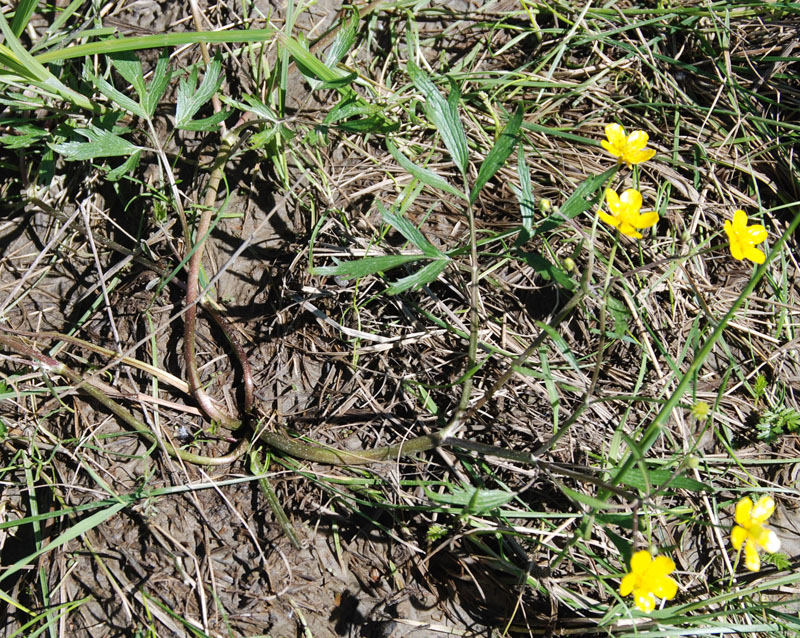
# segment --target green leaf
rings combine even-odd
[[[338,32],[325,57],[324,64],[330,68],[334,67],[344,58],[355,42],[357,36],[359,21],[359,15],[357,9],[352,8],[349,20],[341,25]]]
[[[425,96],[425,111],[429,120],[438,131],[454,162],[462,175],[466,174],[468,156],[466,136],[458,112],[458,104],[460,100],[460,94],[456,85],[451,81],[451,92],[447,101],[442,95],[427,75],[410,59],[407,66],[409,75],[416,88]]]
[[[615,166],[599,175],[591,176],[582,182],[567,201],[561,208],[561,213],[564,218],[570,219],[582,213],[596,205],[602,197],[604,193],[603,187],[616,173],[619,167]]]
[[[545,279],[554,281],[568,290],[573,290],[577,284],[563,271],[539,253],[534,251],[529,252],[519,251],[518,255],[524,262],[530,266]]]
[[[433,502],[441,504],[460,506],[464,508],[465,513],[480,514],[494,510],[508,503],[516,497],[515,493],[504,490],[494,490],[470,487],[465,488],[451,487],[451,494],[434,492],[425,486],[426,496]]]
[[[135,53],[126,51],[114,53],[109,56],[114,67],[133,87],[139,96],[139,102],[148,119],[153,117],[155,110],[167,87],[171,76],[168,50],[162,49],[159,53],[159,57],[149,86],[146,85],[141,62]]]
[[[161,49],[157,63],[152,73],[152,79],[148,88],[143,96],[141,96],[141,103],[147,113],[149,118],[152,118],[159,102],[163,96],[169,84],[171,77],[172,71],[170,67],[169,54],[168,49]]]
[[[11,24],[11,29],[18,38],[21,35],[28,23],[38,4],[38,0],[19,0],[14,13],[14,17]]]
[[[80,161],[103,157],[109,157],[130,155],[143,149],[107,130],[101,129],[95,126],[89,128],[75,129],[75,133],[81,135],[89,140],[88,142],[80,142],[76,141],[57,144],[50,144],[51,148],[62,155],[69,161]]]
[[[519,140],[519,131],[523,115],[522,110],[518,109],[515,115],[511,118],[482,163],[475,182],[470,194],[470,205],[475,202],[482,188],[497,172],[503,166]]]
[[[390,121],[385,117],[383,107],[367,103],[350,90],[343,93],[342,99],[328,114],[324,120],[324,125],[335,125],[341,129],[356,132],[387,132],[399,128],[397,124]],[[353,120],[354,116],[360,118]]]
[[[125,160],[125,162],[118,167],[107,172],[106,175],[106,179],[111,182],[117,181],[124,176],[130,174],[138,166],[141,156],[141,151],[136,151]]]
[[[0,577],[0,583],[20,570],[40,556],[57,548],[75,538],[93,529],[104,522],[129,505],[129,499],[114,504],[87,517],[73,524],[47,545],[29,555],[22,558],[5,569]]]
[[[0,11],[0,29],[5,37],[6,46],[1,44],[0,52],[3,60],[9,62],[13,69],[22,69],[20,74],[36,86],[40,87],[50,94],[55,95],[79,107],[94,111],[95,107],[89,99],[66,86],[24,48]]]
[[[231,111],[220,111],[208,117],[185,122],[181,128],[184,130],[199,131],[209,131],[216,130],[220,122],[224,120],[230,115]]]
[[[439,275],[450,263],[450,259],[436,259],[422,268],[411,274],[393,283],[386,289],[386,294],[393,295],[399,294],[408,290],[416,290],[436,279]]]
[[[433,258],[447,258],[446,255],[428,241],[414,224],[401,214],[397,214],[386,209],[379,200],[377,206],[379,212],[384,220],[400,233],[426,256]]]
[[[138,94],[140,103],[147,92],[141,61],[133,51],[115,53],[109,56],[112,65],[117,71],[134,89]]]
[[[29,124],[22,124],[24,125],[15,126],[11,129],[17,134],[0,136],[0,143],[7,148],[12,149],[28,148],[41,140],[50,136],[49,132]]]
[[[606,510],[612,508],[614,506],[602,500],[576,491],[569,488],[562,484],[557,485],[566,496],[578,502],[598,510]]]
[[[535,211],[535,201],[530,178],[530,173],[525,160],[524,150],[521,145],[518,149],[518,163],[517,170],[520,183],[520,188],[512,187],[520,204],[522,229],[515,243],[515,248],[523,245],[533,236],[533,222]]]
[[[206,104],[217,91],[222,83],[221,72],[221,59],[218,53],[207,68],[201,84],[197,88],[197,81],[198,71],[196,66],[188,77],[180,82],[178,89],[176,113],[176,129],[197,130],[192,128],[192,119],[202,106]]]
[[[675,476],[671,470],[647,468],[647,481],[642,475],[641,471],[636,468],[632,468],[625,473],[619,482],[646,493],[651,487],[656,489],[669,482],[669,489],[684,489],[688,491],[697,492],[714,491],[709,485],[682,475]]]
[[[424,255],[385,255],[381,256],[364,257],[360,259],[347,261],[330,267],[316,267],[311,269],[311,273],[316,275],[339,276],[349,279],[356,278],[387,271],[402,265],[423,259]]]
[[[146,118],[147,114],[142,106],[137,102],[122,93],[115,88],[108,81],[101,77],[95,75],[91,70],[88,62],[84,68],[84,75],[85,79],[94,85],[100,92],[111,100],[116,106],[142,118]]]
[[[278,115],[268,106],[256,97],[246,93],[243,98],[247,105],[238,103],[225,96],[221,96],[221,99],[227,104],[245,111],[250,111],[254,113],[259,117],[273,123],[278,123],[279,119]]]
[[[559,350],[576,373],[581,374],[581,369],[579,364],[566,341],[559,333],[556,329],[551,326],[540,321],[535,321],[535,325],[541,330],[547,333],[547,334]]]
[[[276,32],[274,35],[281,45],[287,50],[294,59],[299,69],[306,75],[317,79],[323,82],[334,83],[348,74],[334,67],[328,66],[311,53],[306,47],[297,40],[288,36],[281,32]]]
[[[434,172],[426,168],[421,167],[411,161],[401,152],[397,148],[391,140],[387,138],[386,141],[387,148],[398,164],[414,177],[424,184],[432,188],[440,190],[463,199],[465,198],[465,194],[451,185],[445,178]]]

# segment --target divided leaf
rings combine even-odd
[[[415,225],[403,215],[388,211],[378,200],[377,207],[379,212],[384,220],[400,233],[426,256],[432,258],[442,258],[447,259],[448,257],[426,239]]]
[[[221,59],[218,53],[206,69],[204,78],[197,88],[198,70],[196,66],[188,77],[180,82],[178,89],[176,115],[176,127],[185,130],[202,130],[210,125],[218,122],[227,117],[227,112],[220,117],[219,113],[214,116],[193,122],[192,119],[202,106],[206,104],[217,91],[222,84],[221,69]]]
[[[88,62],[84,68],[84,75],[85,79],[95,86],[100,92],[111,100],[116,106],[142,118],[146,118],[147,114],[140,104],[122,93],[102,77],[95,75],[91,70]]]
[[[88,139],[87,143],[75,141],[49,145],[54,150],[64,156],[66,160],[75,161],[87,160],[104,157],[127,156],[143,149],[108,130],[101,129],[95,126],[89,128],[75,129],[76,133]]]

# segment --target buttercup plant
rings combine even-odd
[[[200,496],[179,550],[206,556],[207,534],[192,534],[192,521],[213,525],[228,484],[241,492],[242,518],[223,513],[216,544],[250,536],[258,552],[246,552],[253,573],[271,574],[276,553],[260,551],[274,520],[299,548],[292,526],[293,484],[308,481],[331,502],[302,533],[327,534],[344,561],[361,545],[338,543],[339,533],[389,519],[412,555],[479,559],[474,589],[509,587],[518,604],[503,618],[489,600],[459,606],[487,612],[486,634],[525,633],[529,601],[548,600],[558,612],[552,632],[692,636],[731,627],[777,635],[783,631],[774,594],[798,585],[800,574],[726,579],[734,552],[704,513],[747,470],[757,481],[761,467],[738,466],[729,428],[736,391],[726,379],[748,379],[766,350],[775,377],[792,365],[794,261],[790,257],[756,271],[737,299],[707,261],[706,241],[726,242],[721,255],[763,263],[766,230],[730,206],[724,241],[713,201],[736,201],[739,191],[782,215],[769,242],[775,256],[795,230],[782,219],[798,202],[759,189],[777,181],[767,168],[773,156],[791,167],[791,91],[773,101],[786,76],[778,68],[756,92],[738,77],[748,56],[735,3],[650,9],[580,5],[525,7],[532,22],[527,35],[519,9],[509,10],[511,32],[476,6],[456,34],[485,23],[498,39],[487,75],[482,56],[443,61],[449,76],[436,74],[432,48],[449,51],[450,25],[433,33],[389,2],[362,1],[344,9],[326,38],[294,37],[302,3],[283,3],[283,28],[244,14],[219,31],[130,36],[98,29],[99,40],[72,25],[76,17],[107,28],[86,1],[69,7],[20,0],[3,35],[6,79],[34,68],[32,87],[15,80],[19,98],[4,92],[5,193],[32,234],[49,229],[35,252],[9,238],[1,268],[6,288],[0,344],[5,351],[0,437],[5,446],[4,499],[11,493],[20,531],[0,571],[0,598],[17,617],[16,633],[58,633],[58,624],[95,622],[94,611],[127,608],[127,633],[163,635],[187,626],[204,635],[251,634],[254,615],[282,623],[257,629],[283,636],[331,624],[326,586],[285,590],[304,596],[296,601],[263,584],[267,607],[239,610],[240,583],[224,562],[187,579],[164,579],[144,554],[150,523],[129,517],[139,501],[159,508],[163,519],[183,510],[181,493]],[[85,273],[85,314],[68,332],[21,332],[43,306],[37,280],[53,254],[61,272]],[[775,502],[756,496],[736,505],[736,520],[724,529],[750,569],[781,542],[766,524]],[[135,589],[112,580],[124,558],[90,543],[119,535],[93,532],[115,516],[136,524],[143,556]],[[676,67],[705,60],[722,39],[733,62],[725,68],[691,66],[706,90],[723,78],[726,91],[671,92]],[[144,214],[136,235],[117,245],[106,237],[122,208],[99,188],[98,173],[124,184],[115,194],[133,197],[124,228]],[[522,40],[540,43],[525,56],[549,81],[503,66]],[[415,566],[366,556],[393,589]],[[730,18],[730,38],[699,38],[702,14]],[[130,308],[143,316],[124,322],[111,350],[72,334],[110,344],[114,313]],[[249,536],[233,528],[250,515],[248,503],[272,507]],[[678,57],[658,35],[662,17],[687,44]],[[39,200],[15,200],[18,186],[51,184],[58,185]],[[138,371],[107,397],[112,365]],[[658,171],[637,170],[657,154],[634,120],[658,136]],[[198,482],[190,463],[231,468]],[[246,43],[202,60],[196,46]],[[144,478],[113,471],[133,453]],[[140,206],[143,184],[157,196],[158,215]],[[98,587],[71,587],[87,572],[111,580]],[[748,333],[719,347],[734,317]],[[660,217],[669,203],[670,231],[651,243]],[[670,549],[638,551],[637,542],[656,537]],[[37,407],[49,405],[58,411],[39,429]],[[587,153],[607,169],[586,176]],[[588,126],[596,140],[577,153]],[[47,309],[44,324],[68,325]],[[712,549],[699,560],[686,544]],[[47,103],[30,99],[57,85]],[[792,13],[761,2],[775,18]],[[773,353],[762,347],[764,336],[778,343]],[[497,567],[512,579],[488,580]],[[42,148],[57,160],[37,164]],[[130,289],[136,304],[116,303]],[[18,414],[23,435],[8,428]],[[160,468],[173,471],[165,490]],[[62,490],[67,474],[80,482]]]

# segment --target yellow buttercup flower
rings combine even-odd
[[[608,140],[601,140],[602,147],[613,156],[618,158],[618,162],[624,162],[629,168],[634,164],[638,164],[648,160],[654,156],[655,150],[645,148],[649,138],[648,134],[640,129],[626,136],[624,128],[616,122],[606,125],[605,130]]]
[[[759,547],[770,553],[777,552],[780,548],[780,540],[776,534],[764,524],[774,511],[775,503],[771,496],[764,495],[755,503],[748,497],[741,499],[736,505],[735,518],[737,525],[733,527],[731,534],[731,541],[735,550],[740,551],[743,544],[745,553],[745,565],[749,571],[758,571],[760,567],[760,560],[757,547]]]
[[[663,556],[657,556],[654,560],[648,550],[640,550],[633,555],[631,561],[631,570],[620,582],[619,592],[623,597],[633,593],[635,606],[645,613],[650,613],[655,607],[657,598],[670,599],[674,598],[677,592],[677,582],[668,575],[675,570],[675,565],[671,558]]]
[[[657,212],[640,213],[642,202],[642,196],[640,192],[634,189],[629,189],[623,192],[621,196],[612,189],[606,189],[606,200],[610,213],[606,213],[601,209],[598,214],[603,221],[616,228],[623,234],[635,238],[641,238],[642,234],[637,230],[648,228],[654,225],[660,220]]]
[[[746,213],[742,210],[736,210],[732,222],[726,219],[723,226],[729,238],[731,254],[737,260],[747,259],[759,264],[765,262],[765,254],[754,245],[764,241],[767,237],[768,233],[764,226],[759,224],[748,226]]]

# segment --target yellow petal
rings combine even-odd
[[[627,164],[640,164],[652,158],[656,152],[654,149],[643,149],[641,150],[628,150],[623,157]]]
[[[742,210],[738,210],[734,212],[733,224],[734,228],[738,229],[746,227],[747,223],[747,217],[746,213]]]
[[[747,528],[752,523],[751,513],[753,506],[753,502],[749,497],[745,497],[737,503],[735,513],[735,519],[737,524]]]
[[[607,189],[605,194],[606,200],[608,207],[612,214],[617,215],[620,209],[620,198],[616,192],[612,189]]]
[[[646,550],[640,550],[633,555],[631,559],[631,572],[634,574],[641,575],[646,572],[652,562],[651,554]]]
[[[616,123],[610,123],[605,128],[605,132],[609,142],[616,148],[618,149],[622,147],[626,144],[627,140],[624,129],[622,126]]]
[[[732,529],[731,536],[731,542],[734,549],[738,551],[743,543],[747,538],[747,532],[744,528],[737,525]]]
[[[776,533],[772,530],[765,528],[758,540],[759,545],[766,551],[769,553],[774,553],[780,550],[780,540]]]
[[[653,561],[649,571],[654,575],[663,576],[669,574],[675,570],[675,564],[673,560],[666,556],[657,556]]]
[[[629,214],[637,214],[641,208],[642,204],[642,195],[637,189],[626,189],[619,198],[620,204],[620,210]]]
[[[629,223],[625,222],[620,224],[619,229],[621,233],[627,236],[634,238],[639,239],[644,236],[639,232]]]
[[[745,565],[748,570],[753,571],[759,571],[760,567],[760,560],[756,546],[752,539],[748,538],[745,544]]]
[[[601,144],[604,149],[614,157],[619,157],[621,153],[619,150],[606,140],[601,140]]]
[[[634,223],[636,228],[641,229],[648,228],[658,223],[659,219],[659,215],[654,211],[652,212],[644,213],[639,216]]]
[[[597,212],[601,220],[610,225],[617,228],[620,224],[620,220],[608,214],[601,210]]]
[[[677,582],[672,578],[668,576],[664,576],[661,584],[660,582],[659,591],[655,593],[660,597],[669,600],[673,599],[677,595],[678,586]]]
[[[655,597],[653,593],[643,589],[639,589],[634,593],[635,599],[635,604],[642,612],[647,613],[652,612],[656,605]]]
[[[762,264],[765,260],[765,256],[764,252],[759,249],[752,246],[749,246],[744,249],[743,253],[743,257],[758,264]]]
[[[646,145],[648,141],[649,137],[647,133],[641,130],[638,130],[633,132],[628,136],[627,141],[628,148],[631,150],[636,151],[643,149]]]
[[[748,234],[748,240],[753,243],[760,243],[768,237],[768,233],[766,229],[763,225],[757,224],[751,226],[747,228]]]
[[[740,243],[736,237],[731,239],[730,246],[731,255],[738,260],[743,260],[745,257],[745,251]]]
[[[764,495],[759,498],[752,510],[751,514],[751,518],[754,523],[763,523],[773,514],[775,507],[774,499],[768,495]]]
[[[619,590],[620,595],[624,597],[629,595],[633,591],[636,581],[636,574],[630,573],[623,577],[620,583]]]

